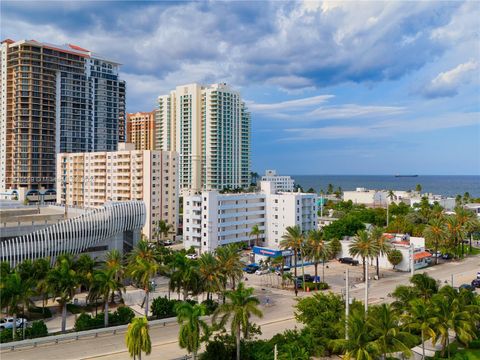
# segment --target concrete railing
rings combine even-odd
[[[5,343],[0,344],[0,350],[2,351],[7,349],[14,350],[21,347],[37,347],[35,346],[51,343],[57,344],[60,342],[70,340],[78,340],[85,337],[97,337],[103,334],[110,334],[114,335],[119,332],[123,332],[127,330],[129,324],[96,329],[78,332],[74,332],[58,335],[49,336],[38,338]],[[177,318],[168,318],[149,321],[149,327],[156,327],[165,326],[177,323]]]

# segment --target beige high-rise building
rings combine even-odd
[[[117,152],[63,153],[57,155],[57,203],[80,207],[91,208],[99,207],[110,201],[143,200],[146,206],[146,221],[143,231],[144,235],[150,239],[155,239],[155,225],[158,220],[163,220],[177,229],[178,225],[179,202],[178,189],[178,156],[176,152],[151,150],[135,150],[134,144],[126,143],[119,143]]]
[[[191,84],[179,86],[167,95],[159,96],[158,101],[159,105],[155,120],[155,133],[156,149],[178,152],[180,159],[180,188],[182,192],[243,188],[249,185],[250,174],[251,118],[239,93],[224,83],[205,86],[198,84]]]
[[[155,111],[150,112],[143,112],[131,113],[127,114],[127,142],[135,144],[135,150],[155,150],[155,120],[154,122],[155,115]]]

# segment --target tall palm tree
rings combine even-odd
[[[406,312],[404,313],[403,318],[406,329],[412,329],[420,332],[421,336],[422,348],[422,359],[425,359],[425,342],[429,339],[436,339],[436,334],[434,328],[433,310],[430,305],[430,303],[422,299],[414,299],[410,301],[410,302]]]
[[[389,206],[391,202],[392,202],[395,197],[395,194],[393,190],[389,190],[387,194],[387,199],[391,200],[390,201],[389,203],[387,200],[387,218],[386,225],[388,228],[389,224]]]
[[[373,335],[373,330],[371,324],[367,319],[367,314],[355,308],[350,314],[348,318],[348,339],[340,339],[332,341],[333,347],[335,351],[342,351],[344,360],[376,360],[381,353],[381,350]]]
[[[208,334],[209,330],[207,323],[199,318],[206,314],[206,309],[204,305],[198,304],[192,305],[187,302],[183,302],[176,305],[177,320],[180,325],[179,334],[179,344],[181,348],[186,348],[188,352],[193,354],[193,359],[196,360],[198,351],[201,343],[201,334]]]
[[[157,244],[160,244],[160,240],[164,240],[165,239],[170,235],[175,234],[175,232],[172,225],[163,220],[160,220],[156,222],[156,224],[155,235],[157,239]]]
[[[304,240],[304,236],[299,226],[295,225],[296,226],[289,226],[286,228],[286,232],[282,237],[280,244],[281,249],[291,249],[294,254],[294,272],[295,280],[294,282],[295,292],[297,292],[297,280],[296,282],[297,274],[297,264],[298,252],[302,250]],[[302,270],[303,268],[303,257],[302,259]]]
[[[203,290],[207,292],[207,300],[210,300],[211,294],[216,292],[220,290],[221,288],[223,274],[221,269],[219,268],[217,259],[212,253],[208,252],[201,255],[198,260],[198,271],[200,284],[202,284]]]
[[[435,264],[438,265],[438,255],[437,257],[439,247],[442,246],[446,238],[445,223],[445,218],[442,216],[436,217],[431,219],[429,223],[425,228],[423,234],[427,243],[433,247],[435,252]]]
[[[250,237],[254,237],[256,238],[255,243],[256,246],[260,246],[260,236],[263,232],[264,231],[260,230],[258,224],[255,224],[252,228],[250,233],[249,234]]]
[[[108,314],[110,297],[117,292],[121,293],[124,288],[122,284],[116,279],[115,275],[115,271],[112,269],[107,269],[103,270],[99,270],[95,272],[93,281],[89,293],[88,298],[92,299],[96,299],[99,295],[103,298],[104,304],[104,327],[108,327],[109,318]]]
[[[377,277],[380,278],[379,263],[379,256],[383,256],[387,255],[391,251],[392,247],[389,241],[384,235],[384,228],[375,226],[371,229],[370,234],[372,241],[376,243],[377,247],[376,262],[376,269]]]
[[[359,230],[355,238],[351,243],[349,248],[349,252],[351,256],[359,256],[362,258],[363,266],[363,278],[365,278],[365,272],[368,260],[376,257],[379,251],[378,249],[378,245],[369,235],[365,230]]]
[[[176,254],[174,262],[175,270],[171,275],[170,280],[170,286],[172,290],[177,292],[180,296],[180,292],[183,292],[183,299],[187,300],[189,292],[195,295],[199,293],[201,285],[199,278],[198,265],[198,261],[189,259],[181,252]]]
[[[461,225],[464,231],[464,237],[470,234],[474,230],[478,227],[478,219],[475,213],[460,206],[455,207],[455,216],[457,220]],[[462,249],[462,256],[464,255],[463,246],[463,242],[464,238],[461,239]],[[471,247],[471,241],[470,243],[470,249]]]
[[[223,271],[226,276],[223,284],[226,289],[226,279],[230,279],[232,290],[235,290],[236,282],[243,277],[243,265],[240,259],[240,254],[238,251],[238,246],[235,244],[231,244],[219,247],[215,251],[218,264],[219,268]]]
[[[63,255],[58,257],[56,264],[49,272],[47,276],[47,281],[51,293],[58,301],[62,308],[62,332],[65,332],[66,328],[67,304],[73,299],[77,289],[80,285],[80,277],[74,269],[74,262],[72,257],[68,255]]]
[[[130,355],[135,360],[138,355],[138,360],[141,360],[141,356],[143,351],[148,356],[151,352],[151,341],[149,333],[149,328],[148,321],[146,317],[139,317],[132,320],[128,327],[125,340]]]
[[[310,230],[307,236],[307,246],[306,257],[314,262],[315,274],[315,280],[318,276],[318,263],[322,260],[322,279],[321,281],[325,282],[325,264],[326,260],[330,257],[330,248],[324,239],[322,230],[313,229],[315,230]]]
[[[79,277],[80,285],[81,289],[89,290],[91,283],[93,282],[94,270],[97,264],[95,260],[91,258],[88,254],[81,254],[76,260],[74,264],[74,269]]]
[[[250,317],[253,315],[260,317],[264,316],[262,312],[258,307],[260,301],[253,294],[253,288],[245,288],[244,283],[240,282],[235,290],[228,291],[224,294],[229,301],[219,306],[213,316],[213,322],[215,323],[219,316],[220,318],[219,325],[223,327],[227,321],[231,319],[231,333],[236,339],[236,356],[237,360],[240,360],[240,344],[242,333],[244,337],[248,336],[248,332],[251,326]]]
[[[145,290],[145,316],[148,316],[149,306],[149,297],[151,285],[150,283],[152,278],[158,273],[160,267],[155,256],[154,252],[145,241],[141,241],[131,253],[129,258],[129,262],[127,266],[127,274],[140,286]]]
[[[122,254],[116,249],[112,249],[106,253],[104,262],[103,266],[105,270],[111,270],[114,274],[114,279],[120,283],[123,283],[125,275],[125,270],[123,258]],[[122,297],[122,292],[119,290],[118,294],[121,299]],[[111,303],[114,299],[114,293],[112,293]]]
[[[33,279],[22,279],[19,273],[16,271],[8,275],[3,279],[0,288],[0,308],[7,308],[7,314],[12,315],[13,319],[13,340],[16,336],[16,320],[21,308],[23,315],[26,307],[28,310],[28,305],[32,303],[31,298],[34,294],[33,285],[34,284]],[[22,324],[24,329],[26,324]]]
[[[47,280],[47,276],[50,269],[50,261],[45,258],[41,258],[33,261],[33,278],[36,283],[35,288],[37,295],[41,296],[42,300],[42,312],[44,315],[45,307],[45,303],[49,296],[49,292]]]
[[[461,218],[454,216],[447,216],[445,226],[447,243],[446,244],[447,249],[451,251],[455,254],[455,257],[459,257],[459,245],[463,240],[466,234]]]
[[[383,304],[378,306],[374,306],[369,309],[368,320],[372,328],[378,347],[382,354],[384,359],[386,359],[387,353],[400,352],[405,356],[411,356],[412,353],[410,349],[415,342],[415,337],[409,333],[402,330],[400,318],[389,304]]]

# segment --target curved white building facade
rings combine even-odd
[[[12,267],[27,259],[33,260],[48,257],[53,262],[58,255],[66,253],[77,254],[84,252],[95,253],[99,251],[116,248],[122,252],[126,242],[133,246],[138,239],[146,218],[146,209],[143,201],[130,201],[126,202],[108,203],[100,208],[88,211],[77,217],[66,219],[40,230],[17,237],[2,241],[0,245],[0,261],[8,261]]]

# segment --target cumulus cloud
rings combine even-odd
[[[459,88],[463,85],[468,83],[473,79],[479,79],[479,65],[477,61],[470,60],[470,61],[460,64],[454,68],[440,73],[425,86],[423,93],[427,98],[446,97],[457,96]]]

